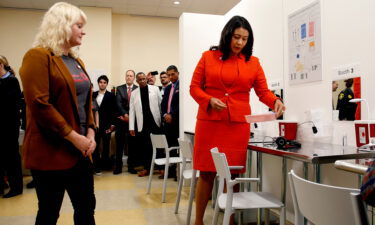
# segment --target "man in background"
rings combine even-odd
[[[149,72],[147,75],[146,80],[147,78],[147,84],[150,85],[155,85],[156,79],[155,75],[157,75],[157,72],[158,71],[153,71],[156,72],[154,75],[153,72]]]
[[[158,87],[153,85],[148,85],[146,76],[143,72],[138,72],[136,78],[138,85],[139,83],[139,88],[133,91],[132,96],[130,100],[129,121],[129,131],[131,135],[137,137],[137,154],[141,156],[142,166],[144,166],[144,170],[138,172],[138,176],[142,177],[149,174],[153,151],[150,135],[151,133],[156,134],[160,133],[161,120],[160,111],[161,95]],[[135,124],[137,121],[137,130]]]
[[[167,74],[165,71],[162,71],[160,74],[160,81],[162,85],[162,86],[159,87],[162,97],[164,96],[164,92],[166,87],[171,83],[170,80],[169,76]]]
[[[166,72],[170,79],[171,83],[165,88],[163,97],[161,105],[161,109],[164,127],[164,129],[168,143],[169,147],[174,146],[178,146],[179,128],[179,72],[176,66],[171,65],[167,68]],[[176,177],[176,167],[174,164],[173,167],[170,167],[169,177]],[[176,155],[170,155],[173,156],[178,156]]]
[[[116,104],[115,95],[107,90],[107,88],[109,81],[108,77],[106,75],[102,75],[97,79],[99,90],[93,93],[93,98],[96,102],[98,107],[99,121],[98,131],[96,135],[96,142],[97,144],[96,149],[94,152],[94,162],[95,172],[100,175],[101,169],[106,170],[112,170],[112,163],[109,156],[110,142],[111,138],[111,134],[115,127],[115,120]],[[101,155],[99,150],[101,141],[102,143],[102,150]]]
[[[117,88],[116,97],[116,101],[119,114],[118,116],[116,132],[116,146],[115,167],[114,174],[120,174],[122,171],[123,162],[122,164],[122,157],[124,153],[128,155],[128,172],[135,174],[136,172],[134,169],[137,163],[134,153],[133,145],[135,141],[129,135],[129,104],[132,93],[138,86],[134,85],[135,74],[134,70],[127,70],[125,75],[125,79],[126,83],[122,85]]]

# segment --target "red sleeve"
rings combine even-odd
[[[278,99],[268,88],[268,87],[264,72],[258,60],[257,62],[258,66],[257,70],[257,74],[256,79],[253,85],[255,91],[260,101],[267,105],[269,108],[274,109],[274,105],[276,100]]]
[[[209,102],[212,97],[209,95],[204,91],[205,87],[205,68],[205,54],[203,54],[195,69],[191,82],[190,87],[190,93],[193,98],[199,105],[201,107],[205,110],[207,110],[209,106]]]

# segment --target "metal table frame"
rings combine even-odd
[[[282,158],[282,169],[281,200],[285,205],[286,201],[287,169],[287,159],[290,159],[303,162],[303,168],[304,178],[308,180],[308,165],[309,163],[313,164],[315,182],[320,183],[321,181],[321,170],[320,165],[323,164],[333,163],[337,160],[348,159],[359,159],[375,157],[375,152],[359,152],[356,147],[349,146],[345,146],[322,143],[302,143],[302,149],[284,150],[278,149],[274,146],[265,145],[257,140],[250,140],[248,147],[249,151],[247,165],[248,171],[251,171],[252,156],[252,151],[256,152],[257,161],[256,170],[257,176],[260,180],[258,187],[258,191],[262,191],[262,155],[263,153],[277,156]],[[257,223],[261,225],[262,217],[262,211],[258,209]],[[333,153],[324,152],[324,150],[328,150],[333,149]],[[251,176],[250,172],[246,175]],[[284,213],[286,213],[285,209]]]

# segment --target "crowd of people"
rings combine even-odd
[[[142,72],[135,73],[134,69],[125,71],[125,84],[118,86],[113,93],[107,90],[109,80],[106,75],[102,75],[97,79],[99,90],[94,92],[92,97],[93,111],[98,113],[96,127],[96,140],[97,146],[93,156],[95,174],[100,175],[102,170],[113,170],[113,174],[121,174],[123,166],[123,156],[127,155],[128,172],[142,177],[148,175],[151,163],[152,155],[152,147],[150,138],[150,134],[166,134],[167,139],[169,146],[179,146],[177,141],[179,129],[179,84],[178,79],[179,73],[176,66],[170,65],[165,72],[160,72],[160,79],[162,86],[155,86],[156,77],[150,73],[146,74]],[[110,151],[112,132],[115,132],[116,152],[111,156]],[[171,168],[171,177],[176,177],[175,168]],[[164,171],[160,171],[161,175]]]

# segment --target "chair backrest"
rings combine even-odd
[[[164,148],[164,149],[168,148],[168,143],[165,135],[163,134],[153,134],[151,133],[150,135],[153,148],[155,149],[160,148]]]
[[[351,198],[352,202],[352,206],[354,214],[355,221],[355,225],[370,225],[367,213],[367,208],[364,202],[360,193],[350,193]]]
[[[314,224],[325,225],[351,225],[355,224],[354,217],[354,213],[352,209],[351,202],[350,193],[359,193],[359,189],[354,189],[332,186],[312,182],[299,177],[292,170],[288,173],[296,219],[295,224],[303,224],[303,216]]]
[[[226,157],[227,156],[223,153],[221,153],[219,152],[217,147],[216,147],[212,149],[211,148],[211,153],[214,163],[216,170],[219,176],[227,181],[227,182],[231,180],[231,176],[229,168]]]
[[[180,147],[180,152],[183,158],[190,159],[194,158],[192,156],[193,149],[191,141],[187,140],[183,140],[182,138],[178,138],[178,142]]]

